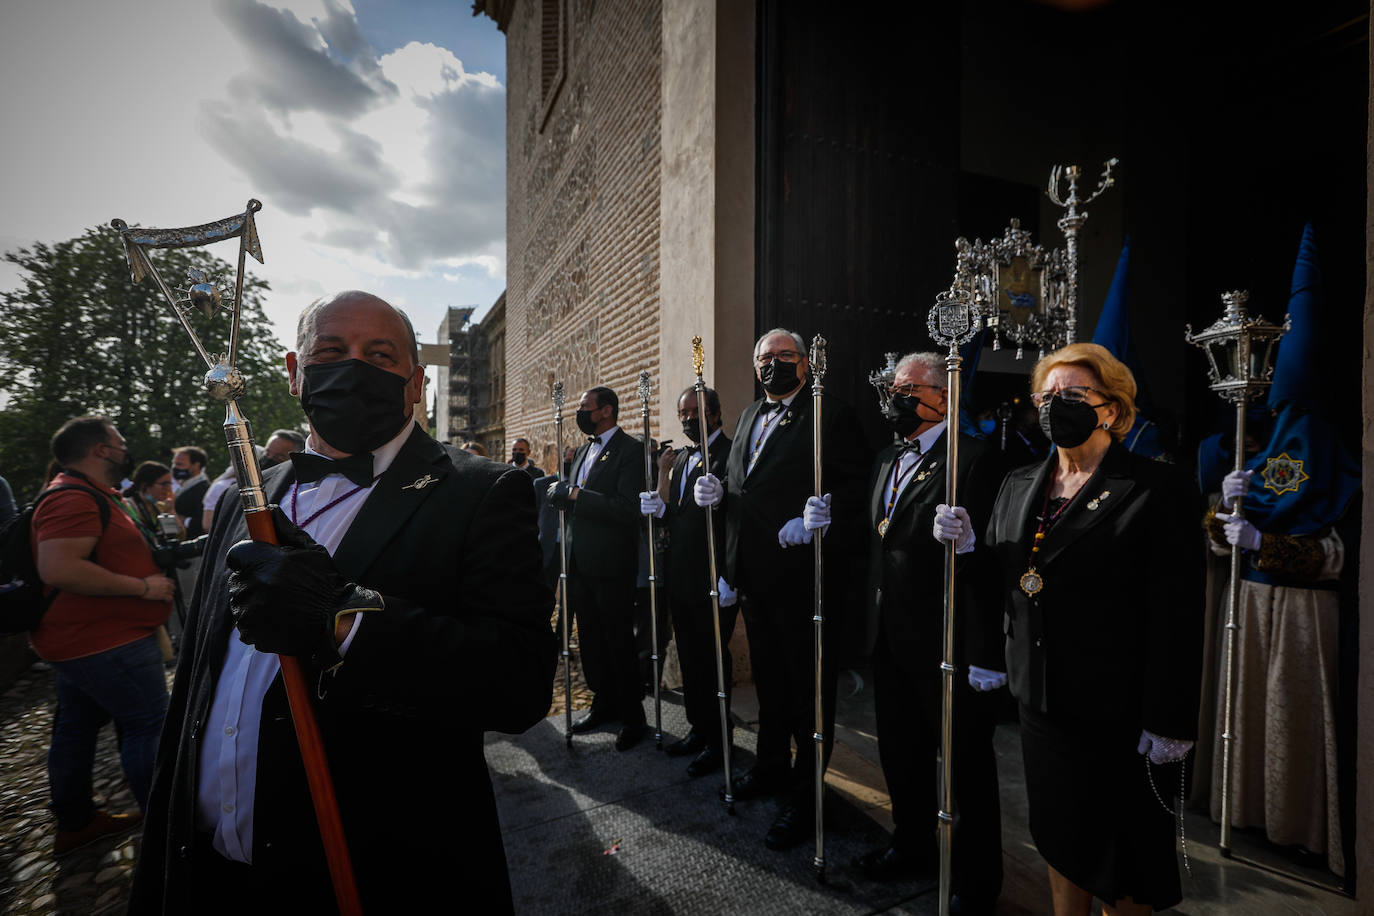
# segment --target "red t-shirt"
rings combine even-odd
[[[63,590],[55,598],[37,628],[30,632],[30,642],[39,656],[48,661],[65,661],[105,651],[146,637],[167,620],[172,603],[122,596],[89,596]],[[36,559],[38,543],[49,539],[98,537],[95,563],[113,572],[141,578],[160,573],[145,539],[116,499],[114,489],[100,491],[100,498],[110,498],[110,521],[102,537],[100,512],[91,494],[67,490],[44,499],[35,514],[32,527],[32,539]],[[49,485],[74,484],[90,487],[85,481],[60,473]]]

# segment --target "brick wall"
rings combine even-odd
[[[507,308],[505,432],[508,442],[522,435],[530,440],[539,465],[552,468],[555,430],[550,393],[554,379],[562,379],[568,395],[563,436],[570,445],[578,434],[571,417],[581,391],[600,383],[615,388],[621,399],[621,423],[632,433],[642,429],[636,385],[640,371],[648,368],[656,386],[650,416],[659,415],[658,371],[661,5],[641,0],[523,0],[515,5],[507,29]],[[562,73],[551,106],[543,96],[541,73],[548,69],[546,4],[556,4],[563,18]]]

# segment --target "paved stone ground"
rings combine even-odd
[[[52,854],[54,823],[49,811],[46,758],[55,707],[53,672],[40,662],[23,673],[0,699],[0,912],[15,914],[98,914],[123,912],[138,851],[138,831],[104,839],[55,861]],[[123,780],[112,728],[103,730],[97,749],[94,777],[97,804],[115,812],[137,812],[137,805]]]

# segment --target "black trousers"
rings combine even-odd
[[[686,595],[674,588],[671,598],[671,611],[683,681],[684,706],[688,722],[710,747],[719,747],[722,742],[715,631],[712,621],[712,608],[709,598],[703,602],[700,591]],[[727,715],[732,691],[733,662],[728,645],[738,614],[737,606],[720,609],[720,626]]]
[[[568,584],[569,610],[578,623],[582,665],[588,685],[594,694],[593,707],[627,725],[644,723],[645,717],[641,701],[643,697],[643,681],[638,670],[634,623],[636,588],[634,573],[619,577],[590,576],[580,573],[575,564],[569,571]]]
[[[938,848],[939,777],[938,758],[941,748],[942,678],[938,660],[932,661],[926,651],[920,660],[896,655],[881,632],[874,653],[875,701],[880,758],[891,799],[894,824],[893,846],[919,857]],[[955,673],[952,742],[953,785],[956,816],[952,850],[951,874],[953,892],[996,897],[1003,877],[999,790],[993,739],[996,721],[996,696],[976,693],[967,683],[967,669],[961,666]]]
[[[758,768],[791,768],[787,801],[801,808],[812,808],[814,800],[815,768],[815,645],[814,602],[811,589],[794,587],[746,595],[743,607],[759,709]],[[828,764],[834,740],[835,699],[837,678],[836,651],[839,644],[840,617],[828,611],[823,631],[822,712],[823,725],[822,770]],[[795,763],[789,759],[795,747]]]

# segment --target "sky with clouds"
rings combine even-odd
[[[263,202],[257,221],[266,264],[249,266],[272,285],[266,307],[283,343],[289,342],[300,307],[321,294],[347,288],[367,289],[408,310],[423,341],[433,341],[446,305],[488,307],[505,288],[505,45],[493,22],[459,0],[67,0],[3,0],[0,11],[0,120],[6,125],[0,185],[6,216],[0,224],[0,250],[70,238],[117,217],[146,226],[169,227],[199,224],[241,212],[250,196]],[[0,290],[16,287],[21,274],[8,263],[0,264]],[[225,243],[210,250],[232,262],[237,249]]]

